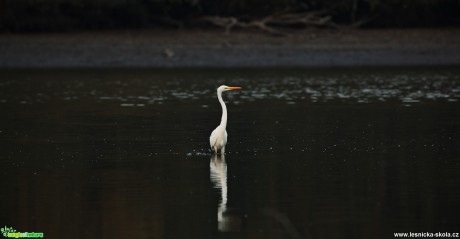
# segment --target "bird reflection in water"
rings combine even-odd
[[[217,209],[218,230],[224,232],[236,231],[240,231],[241,227],[241,218],[239,214],[231,211],[227,206],[227,197],[228,193],[227,180],[227,165],[225,159],[225,155],[212,154],[210,162],[210,179],[213,184],[215,188],[220,189],[221,193],[221,199]]]

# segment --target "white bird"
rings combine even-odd
[[[220,149],[221,155],[224,155],[225,151],[225,146],[227,142],[227,137],[228,135],[226,131],[227,119],[227,109],[225,103],[222,98],[222,93],[225,91],[234,90],[238,90],[242,88],[240,87],[234,87],[222,85],[218,88],[217,89],[217,96],[222,108],[222,116],[220,125],[211,133],[210,140],[210,145],[211,147],[214,151],[217,154]]]

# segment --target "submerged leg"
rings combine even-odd
[[[225,153],[225,147],[224,145],[221,149],[221,155],[224,155]]]

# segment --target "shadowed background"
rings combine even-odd
[[[204,16],[235,17],[241,19],[259,18],[286,12],[325,12],[333,22],[339,25],[353,25],[363,20],[366,27],[452,27],[460,25],[460,3],[456,0],[432,0],[410,1],[382,0],[348,0],[344,1],[336,0],[317,1],[313,0],[268,0],[264,1],[252,0],[223,1],[203,0],[134,0],[130,1],[120,0],[100,0],[96,1],[78,0],[0,0],[0,31],[7,32],[71,31],[76,30],[116,29],[137,28],[177,28],[203,26],[197,19]]]

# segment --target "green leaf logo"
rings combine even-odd
[[[8,232],[8,229],[5,225],[5,227],[0,229],[1,232],[4,237],[6,237],[6,236]]]
[[[11,227],[7,228],[9,227],[3,226],[5,227],[0,229],[0,230],[3,236],[6,237],[7,237],[8,233],[13,233],[17,231]]]

